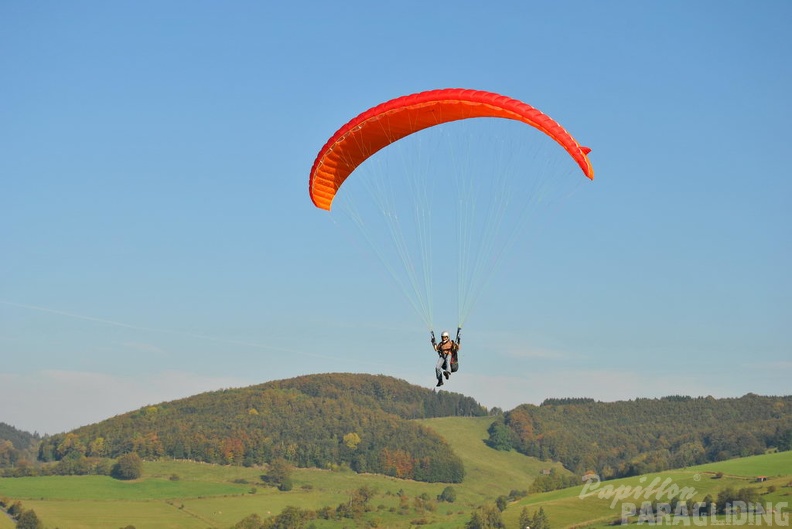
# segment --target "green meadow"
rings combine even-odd
[[[649,501],[667,502],[683,493],[694,501],[702,501],[708,494],[717,499],[718,492],[728,487],[737,490],[748,487],[757,488],[762,503],[782,504],[782,512],[788,513],[792,504],[792,452],[781,452],[730,460],[693,467],[619,479],[540,494],[536,494],[514,503],[507,508],[503,517],[507,526],[516,528],[520,513],[525,506],[531,511],[543,507],[554,527],[609,527],[613,522],[621,517],[623,504],[634,504],[639,509],[642,502]],[[722,516],[718,518],[719,526],[728,526]],[[757,476],[768,476],[767,481],[759,482]],[[677,525],[687,525],[681,520],[677,520]]]
[[[261,482],[263,469],[214,465],[183,461],[146,461],[142,479],[126,482],[103,476],[59,476],[0,479],[0,497],[21,501],[25,509],[33,509],[48,529],[113,529],[133,525],[138,529],[227,529],[254,512],[263,518],[280,513],[287,505],[315,511],[349,502],[354,492],[362,487],[375,491],[363,519],[310,520],[316,529],[364,527],[407,528],[420,525],[437,529],[463,528],[474,508],[516,491],[528,490],[542,470],[553,468],[565,472],[559,464],[541,461],[513,452],[494,451],[484,443],[491,417],[463,418],[457,417],[421,420],[447,439],[465,463],[465,482],[453,486],[458,496],[453,503],[435,501],[447,484],[418,482],[341,470],[296,469],[293,474],[293,490],[284,493]],[[782,452],[627,478],[539,494],[531,494],[508,505],[502,515],[507,529],[516,529],[523,507],[532,512],[544,507],[554,529],[569,527],[605,527],[620,517],[623,501],[662,500],[656,488],[666,482],[665,492],[687,490],[696,502],[725,488],[758,487],[763,502],[792,504],[792,452]],[[0,515],[0,529],[14,528],[12,520]],[[635,493],[654,484],[653,493]],[[759,484],[755,478],[767,475],[768,480]],[[617,493],[628,497],[616,500]]]

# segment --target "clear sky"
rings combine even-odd
[[[314,373],[357,372],[392,375],[431,388],[434,362],[425,327],[375,261],[363,259],[324,212],[313,207],[307,193],[308,174],[317,151],[337,128],[366,108],[400,95],[436,88],[461,87],[493,91],[523,100],[553,116],[592,150],[596,180],[580,189],[526,245],[516,244],[465,325],[463,366],[446,387],[503,409],[552,397],[581,396],[612,400],[669,395],[789,394],[792,389],[792,170],[789,163],[792,114],[792,2],[776,1],[425,2],[212,2],[191,0],[163,2],[1,2],[0,7],[0,357],[0,421],[40,434],[64,431],[146,405],[213,390]]]

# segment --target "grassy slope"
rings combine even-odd
[[[556,468],[559,472],[566,472],[559,463],[543,462],[533,458],[526,457],[514,451],[506,452],[498,451],[488,447],[483,441],[488,438],[487,430],[493,421],[492,417],[463,418],[458,417],[447,417],[419,421],[435,430],[449,442],[462,459],[465,466],[466,476],[460,491],[475,504],[480,504],[501,495],[507,495],[513,490],[528,490],[542,469]]]
[[[543,494],[538,494],[514,503],[503,513],[507,527],[515,527],[521,511],[526,505],[531,513],[543,506],[554,528],[587,525],[606,528],[609,522],[621,517],[622,501],[614,501],[614,497],[600,497],[599,491],[616,490],[620,487],[631,487],[634,492],[639,485],[645,491],[656,478],[655,491],[659,490],[661,485],[668,480],[665,490],[670,491],[673,485],[694,490],[693,501],[700,501],[709,493],[714,499],[720,490],[730,486],[737,490],[746,487],[755,487],[760,490],[762,502],[786,502],[792,506],[792,451],[731,460],[694,467],[603,482],[599,488],[584,490],[584,486]],[[639,507],[643,501],[669,501],[668,495],[653,493],[646,497],[639,493],[637,497],[633,494],[623,500]],[[756,483],[756,475],[774,476],[766,482]],[[778,491],[767,494],[767,488],[774,485]],[[717,472],[723,472],[724,477],[719,479],[714,478]]]
[[[474,507],[515,490],[525,490],[541,469],[554,466],[511,452],[497,452],[483,444],[491,417],[431,419],[420,421],[433,428],[451,443],[464,462],[467,474],[464,483],[455,486],[458,500],[452,504],[440,503],[435,510],[423,512],[414,508],[415,498],[424,493],[435,499],[446,484],[429,484],[371,475],[303,469],[293,472],[294,490],[285,493],[263,486],[259,480],[261,469],[219,466],[178,461],[146,462],[143,479],[126,483],[99,476],[0,479],[0,496],[22,500],[24,506],[35,510],[46,526],[64,529],[95,529],[133,525],[153,529],[226,529],[254,511],[263,517],[279,513],[287,504],[309,509],[338,505],[349,500],[351,492],[363,486],[374,488],[378,493],[371,503],[375,511],[368,515],[381,527],[408,528],[411,521],[423,519],[434,529],[448,529],[463,527]],[[777,492],[762,497],[764,501],[792,503],[792,488],[786,486],[792,479],[792,451],[728,461],[653,475],[606,482],[602,486],[647,486],[656,477],[696,489],[698,500],[725,487],[776,486]],[[611,508],[611,500],[596,497],[580,498],[581,487],[533,495],[511,505],[503,514],[507,528],[516,527],[520,512],[525,505],[533,512],[543,505],[555,529],[593,523],[602,526],[620,515],[620,505]],[[316,520],[317,529],[354,527],[354,521],[331,522]],[[399,490],[409,498],[409,512],[399,514]],[[764,484],[752,483],[756,475],[776,476]],[[724,472],[723,479],[713,479],[715,472]],[[0,519],[0,529],[13,526]]]
[[[0,529],[14,529],[16,526],[14,522],[7,516],[4,514],[0,513]]]

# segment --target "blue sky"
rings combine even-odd
[[[432,387],[434,359],[424,326],[380,267],[361,256],[324,212],[314,208],[307,195],[308,173],[318,150],[336,129],[360,112],[387,99],[433,88],[462,87],[498,92],[523,100],[551,115],[591,149],[597,179],[574,194],[526,245],[516,244],[465,325],[464,366],[447,387],[504,409],[550,397],[583,396],[613,400],[676,394],[728,396],[789,393],[792,379],[792,213],[792,172],[789,167],[792,76],[789,2],[400,2],[80,2],[5,2],[0,5],[0,69],[5,73],[0,95],[0,421],[43,434],[63,431],[149,404],[206,391],[319,372],[383,373]]]

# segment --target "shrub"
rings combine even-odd
[[[43,525],[33,510],[25,510],[18,517],[16,525],[17,529],[43,529]]]
[[[293,483],[291,478],[289,477],[285,477],[280,483],[278,486],[279,490],[284,492],[291,491],[293,488]]]
[[[113,468],[112,477],[122,480],[131,480],[140,478],[142,475],[142,460],[138,454],[133,452],[120,456]]]
[[[447,502],[452,503],[456,500],[456,492],[453,486],[447,486],[438,497],[437,496],[438,501],[443,501]]]

